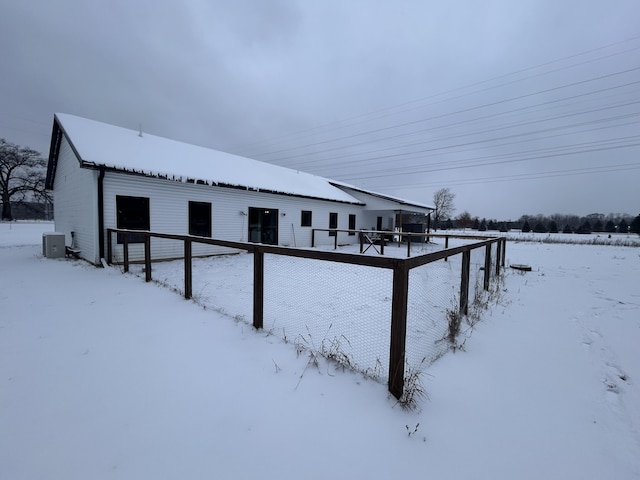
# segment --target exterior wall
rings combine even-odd
[[[248,242],[248,211],[250,207],[279,210],[278,244],[285,246],[311,247],[311,228],[328,228],[330,211],[338,213],[338,228],[348,229],[348,214],[356,214],[356,225],[358,229],[363,219],[362,206],[236,189],[186,183],[119,173],[107,172],[104,178],[104,216],[105,228],[117,228],[116,195],[149,197],[150,231],[183,235],[188,234],[188,201],[212,202],[212,237],[217,239]],[[183,242],[160,239],[152,239],[153,258],[180,258],[183,254]],[[225,248],[193,244],[193,255],[205,255],[230,252]],[[130,247],[130,260],[135,261],[143,259],[143,246],[133,243]],[[312,210],[312,227],[301,227],[301,210]],[[333,244],[334,239],[325,232],[317,232],[315,244]],[[339,243],[354,243],[358,241],[357,235],[350,236],[343,232],[339,236]],[[116,244],[115,234],[113,241],[115,259],[121,258],[123,248]]]
[[[343,190],[366,205],[366,210],[378,210],[376,211],[390,210],[411,212],[428,214],[433,209],[416,205],[405,204],[395,201],[346,187],[339,187]]]
[[[65,233],[66,245],[72,245],[71,232],[75,232],[75,246],[81,250],[81,257],[93,263],[99,263],[98,253],[97,186],[97,172],[81,168],[79,161],[66,138],[62,137],[53,187],[55,231]]]
[[[366,217],[369,221],[366,228],[369,229],[376,230],[377,224],[377,218],[382,216],[382,230],[392,230],[396,227],[395,220],[395,211],[391,210],[367,210]]]

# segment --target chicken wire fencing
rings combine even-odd
[[[459,300],[461,256],[457,255],[445,261],[441,261],[427,264],[409,270],[409,283],[407,309],[406,360],[407,367],[415,371],[419,371],[429,366],[445,353],[451,347],[448,338],[448,312],[459,310]]]
[[[316,353],[373,378],[385,380],[388,375],[392,272],[388,269],[321,260],[266,254],[264,262],[264,329],[294,344],[299,353],[306,350]]]
[[[184,252],[184,258],[178,260],[132,264],[123,270],[150,279],[194,300],[205,308],[214,310],[236,320],[257,326],[295,346],[298,353],[307,352],[321,355],[349,368],[381,381],[389,379],[390,391],[399,398],[397,385],[393,388],[389,368],[403,357],[404,378],[429,366],[455,344],[455,335],[451,335],[450,320],[465,316],[461,310],[461,280],[464,271],[462,249],[466,250],[469,258],[468,296],[469,314],[485,293],[485,273],[489,265],[491,275],[497,271],[498,253],[497,242],[459,241],[457,253],[445,259],[436,250],[426,254],[411,264],[420,266],[406,267],[406,331],[400,357],[391,336],[400,301],[395,288],[396,269],[405,259],[389,259],[351,263],[339,255],[318,259],[277,247],[243,245],[248,251],[216,244],[217,255],[191,259],[191,254],[199,251],[203,246],[187,250],[187,246],[193,239],[174,236],[162,239],[162,245],[176,254]],[[256,324],[256,257],[259,253],[263,258],[260,324]],[[123,253],[114,248],[115,263],[124,263]],[[487,251],[491,257],[490,264],[486,262]]]

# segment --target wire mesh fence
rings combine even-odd
[[[388,378],[390,391],[400,399],[406,376],[431,364],[452,347],[457,330],[452,334],[451,321],[462,318],[463,295],[468,291],[467,305],[473,306],[483,295],[489,275],[496,272],[499,259],[497,244],[499,240],[457,239],[448,243],[449,251],[437,242],[414,246],[420,253],[418,257],[401,258],[400,249],[396,249],[396,258],[313,251],[261,245],[196,239],[190,237],[147,233],[145,248],[145,264],[131,264],[130,271],[148,280],[153,279],[205,307],[253,325],[294,344],[298,352],[307,351],[324,356],[354,370],[382,381]],[[149,237],[162,235],[163,247],[184,252],[184,259],[151,263]],[[191,242],[207,241],[216,246],[218,255],[192,259]],[[115,257],[109,259],[128,265],[126,258]],[[492,261],[487,261],[487,251]]]
[[[459,300],[458,293],[460,285],[460,256],[450,258],[447,262],[442,261],[424,265],[411,269],[409,273],[409,284],[407,318],[406,362],[408,367],[414,370],[419,370],[433,363],[449,349],[450,345],[447,339],[448,333],[448,312],[455,311],[459,308]]]
[[[374,378],[386,378],[388,372],[389,336],[389,321],[391,314],[391,286],[392,272],[386,269],[327,261],[265,254],[264,328],[286,340],[294,343],[299,350],[310,350]]]

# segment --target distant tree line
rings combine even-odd
[[[584,216],[560,214],[546,215],[524,215],[515,221],[503,221],[492,219],[473,217],[465,211],[455,217],[440,221],[438,225],[439,229],[472,229],[480,231],[497,231],[506,232],[512,230],[519,230],[523,232],[550,233],[577,233],[581,234],[600,233],[635,233],[640,234],[640,214],[635,217],[629,214],[611,213],[607,215],[596,213]]]

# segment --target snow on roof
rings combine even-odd
[[[393,202],[403,205],[429,210],[436,210],[435,206],[426,204],[424,204],[405,199],[376,192],[358,187],[342,182],[331,180],[332,184],[338,187],[346,188],[354,191],[362,193]]]
[[[109,168],[155,176],[175,177],[183,180],[199,180],[215,184],[220,184],[328,200],[358,204],[362,202],[332,184],[329,179],[247,158],[211,149],[180,142],[145,133],[111,125],[67,114],[56,113],[55,117],[83,162]]]

